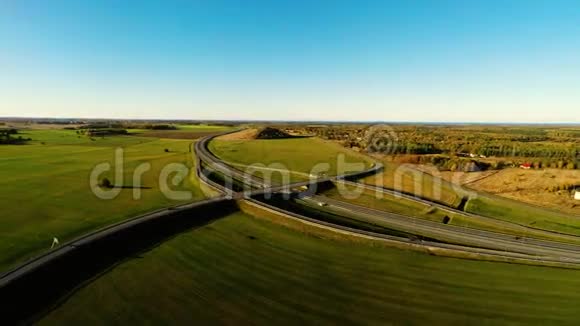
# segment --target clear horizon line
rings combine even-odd
[[[580,125],[580,121],[574,122],[553,121],[549,122],[543,121],[517,121],[513,122],[501,121],[450,121],[406,120],[322,120],[310,119],[300,120],[268,119],[237,119],[229,118],[219,119],[173,118],[112,118],[90,117],[63,117],[21,116],[1,116],[0,120],[8,120],[12,119],[16,120],[35,119],[58,120],[96,120],[119,121],[178,121],[223,122],[285,122],[298,123],[302,122],[309,123],[360,123],[367,124],[378,123],[419,124],[497,124],[520,125],[530,124],[531,125]]]

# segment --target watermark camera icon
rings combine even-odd
[[[366,147],[367,152],[386,155],[387,154],[393,154],[396,152],[398,141],[398,137],[393,128],[387,125],[375,125],[368,128],[365,133],[364,138],[364,143]]]

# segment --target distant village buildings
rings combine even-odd
[[[485,155],[472,153],[458,152],[460,153],[456,153],[457,156],[462,157],[479,158],[486,158],[486,156]]]
[[[580,189],[576,189],[575,191],[574,198],[576,200],[580,200]]]

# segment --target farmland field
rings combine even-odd
[[[178,125],[176,130],[138,130],[132,131],[140,136],[145,137],[165,138],[174,139],[198,139],[198,138],[226,131],[231,130],[231,127],[218,126],[206,125]]]
[[[447,258],[339,239],[325,239],[240,213],[236,213],[205,226],[184,233],[135,259],[123,263],[78,291],[43,319],[39,324],[165,324],[178,322],[185,324],[348,324],[425,323],[436,321],[442,324],[573,323],[580,318],[580,312],[577,308],[580,303],[580,271]]]
[[[159,177],[161,169],[168,163],[183,163],[191,166],[190,141],[131,136],[117,136],[92,138],[77,135],[74,130],[47,129],[43,130],[23,130],[20,134],[33,140],[26,145],[5,145],[0,148],[0,203],[2,207],[2,227],[0,231],[0,271],[50,248],[54,236],[62,242],[87,232],[151,210],[183,203],[167,199],[159,190]],[[117,197],[112,200],[101,200],[92,193],[89,184],[89,175],[94,166],[105,161],[115,165],[115,148],[124,148],[123,188]],[[140,200],[133,200],[132,177],[133,171],[141,163],[151,163],[151,169],[143,174]],[[193,174],[171,189],[191,191],[193,200],[204,198]],[[103,174],[114,182],[113,171]]]
[[[336,144],[315,138],[298,138],[261,140],[222,140],[218,138],[211,141],[209,146],[211,151],[222,160],[243,165],[260,164],[277,168],[282,167],[294,172],[298,172],[302,174],[292,174],[291,177],[295,180],[302,180],[306,178],[316,164],[328,168],[325,172],[329,175],[346,172],[337,170],[339,155],[343,153],[346,163],[359,163],[352,171],[363,170],[369,167],[371,160],[363,155],[347,150]],[[280,177],[276,172],[273,177]]]
[[[580,202],[574,200],[571,191],[564,191],[550,190],[554,185],[576,184],[580,182],[580,170],[545,169],[539,170],[524,170],[516,168],[500,170],[496,173],[471,183],[467,186],[476,190],[488,192],[509,198],[564,211],[578,215],[580,219]]]

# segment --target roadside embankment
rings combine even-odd
[[[235,201],[222,198],[217,198],[154,212],[95,232],[65,244],[51,252],[36,258],[0,276],[0,306],[10,308],[3,311],[2,320],[7,324],[31,322],[40,314],[50,309],[77,288],[126,259],[136,257],[141,253],[178,234],[189,229],[203,225],[238,210]]]

